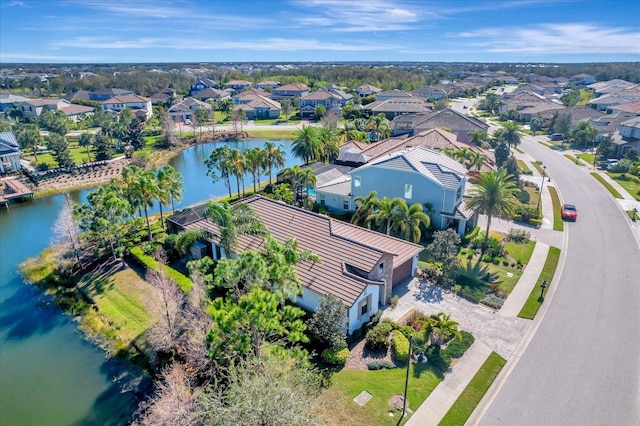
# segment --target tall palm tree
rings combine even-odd
[[[175,170],[172,166],[167,165],[157,171],[156,178],[156,182],[158,190],[157,199],[158,197],[162,225],[164,228],[164,223],[162,205],[168,206],[171,202],[172,211],[175,212],[174,199],[178,199],[179,202],[182,197],[182,188],[183,184],[182,179],[182,175]]]
[[[466,134],[471,137],[471,142],[475,145],[481,147],[483,147],[488,139],[488,133],[483,131],[477,130],[469,132]]]
[[[232,149],[229,158],[227,159],[228,163],[228,167],[231,173],[236,177],[237,189],[237,196],[240,200],[241,192],[240,194],[241,182],[242,184],[242,192],[244,196],[244,184],[243,179],[246,172],[246,163],[244,155],[237,149]]]
[[[329,162],[336,158],[340,152],[337,134],[330,129],[326,128],[320,128],[318,135],[322,147],[320,157],[321,162]]]
[[[390,235],[392,224],[394,212],[398,204],[403,201],[405,201],[400,198],[396,198],[392,199],[385,197],[377,202],[375,211],[367,220],[373,221],[377,226],[384,226],[387,235]]]
[[[19,144],[22,149],[31,149],[34,156],[35,162],[38,163],[37,151],[38,151],[40,145],[44,144],[44,139],[41,134],[37,125],[38,124],[23,124],[18,127],[16,131],[16,136]]]
[[[359,130],[354,121],[345,122],[343,127],[340,131],[340,136],[342,141],[345,142],[352,140],[360,141],[364,142],[367,141],[367,136],[365,131]]]
[[[79,146],[82,146],[86,148],[87,158],[88,162],[91,162],[90,152],[90,148],[93,144],[93,135],[86,133],[82,133],[80,137],[78,142]]]
[[[249,205],[242,203],[238,203],[231,205],[226,202],[209,202],[204,216],[214,222],[218,225],[219,232],[220,246],[224,251],[227,257],[231,257],[232,253],[236,246],[239,235],[258,235],[263,236],[267,234],[267,231],[259,216]]]
[[[251,174],[252,177],[254,193],[257,193],[257,184],[259,181],[259,177],[262,171],[265,167],[266,157],[263,149],[258,147],[254,147],[249,149],[244,153],[247,171]]]
[[[294,133],[295,139],[292,144],[291,151],[295,156],[302,159],[307,164],[312,160],[317,159],[321,155],[322,148],[314,127],[303,125],[301,129],[298,130]]]
[[[468,156],[465,166],[471,171],[474,167],[478,171],[482,170],[480,169],[490,160],[486,156],[476,151],[471,151]]]
[[[504,131],[502,137],[509,147],[516,146],[520,144],[521,140],[521,127],[518,123],[514,122],[508,122],[503,125]]]
[[[589,122],[580,122],[571,131],[571,136],[578,144],[586,147],[590,144],[595,142],[595,141],[598,136],[598,129],[594,125]]]
[[[392,221],[392,228],[398,229],[404,240],[413,241],[415,244],[419,242],[422,235],[421,226],[427,228],[430,224],[430,219],[428,215],[423,212],[423,208],[421,204],[417,203],[408,206],[405,200],[400,199],[397,203],[393,212]]]
[[[381,113],[374,116],[370,117],[367,121],[365,125],[365,130],[374,136],[373,137],[372,141],[376,141],[390,137],[391,131],[388,120],[385,115],[386,114]]]
[[[300,178],[300,183],[305,189],[307,199],[309,196],[309,187],[315,187],[317,181],[317,177],[310,168],[308,168],[301,171]]]
[[[351,223],[358,224],[362,221],[366,224],[368,229],[371,229],[371,223],[370,218],[374,212],[377,205],[379,201],[377,197],[377,191],[371,191],[368,195],[364,197],[360,196],[354,198],[354,202],[357,207],[355,212],[351,219]]]
[[[153,241],[148,214],[148,207],[153,207],[155,199],[158,199],[159,190],[155,175],[150,171],[143,170],[139,175],[135,184],[136,186],[135,193],[137,193],[144,211],[148,234],[149,241]]]
[[[296,200],[301,199],[302,176],[304,172],[297,163],[296,165],[292,166],[283,170],[283,177],[290,181],[293,192],[294,190]]]
[[[519,190],[511,175],[507,174],[506,170],[502,169],[488,172],[480,173],[477,184],[470,191],[471,196],[466,205],[471,209],[487,215],[487,225],[485,237],[482,248],[483,253],[486,249],[488,244],[489,233],[492,217],[509,217],[513,215],[519,203],[514,194]]]
[[[227,144],[222,146],[215,148],[210,155],[211,156],[204,161],[207,167],[207,175],[211,177],[214,183],[222,179],[224,181],[229,193],[229,198],[231,198],[231,187],[230,180],[231,172],[229,159],[232,155],[232,151]]]
[[[286,158],[285,157],[285,153],[283,149],[283,145],[276,146],[276,144],[269,141],[265,141],[263,152],[266,157],[266,164],[268,165],[269,179],[269,183],[272,184],[272,169],[277,168],[284,167]]]

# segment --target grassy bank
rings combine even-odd
[[[438,426],[459,426],[464,425],[470,416],[506,363],[506,360],[496,353],[492,352],[473,378],[441,421]]]
[[[563,231],[564,227],[564,223],[562,219],[561,212],[561,205],[559,197],[556,188],[552,186],[547,186],[552,200],[553,212],[553,230],[558,231]]]
[[[624,197],[608,182],[598,173],[592,171],[591,175],[597,180],[610,192],[613,197],[619,199],[623,199]]]
[[[640,201],[640,178],[634,176],[628,173],[619,173],[607,172],[606,174],[615,181],[621,186],[633,197],[638,201]]]
[[[546,260],[541,273],[536,283],[523,307],[519,313],[518,317],[530,319],[534,318],[545,299],[540,297],[541,288],[540,285],[543,280],[551,285],[559,260],[561,249],[554,247],[550,247]]]

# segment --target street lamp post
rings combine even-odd
[[[413,339],[411,335],[409,338],[409,355],[407,361],[407,365],[405,383],[403,403],[403,407],[402,414],[400,417],[398,424],[400,424],[400,423],[404,417],[406,412],[407,398],[408,383],[409,375],[409,369],[411,362],[411,355],[412,353]]]
[[[543,164],[542,181],[539,195],[539,199],[537,204],[537,208],[538,212],[540,210],[540,206],[542,195],[544,184],[546,176],[546,166],[544,165]]]
[[[548,284],[546,281],[547,280],[543,280],[540,285],[541,289],[541,294],[540,298],[542,302],[544,299],[544,291]]]
[[[637,217],[638,210],[637,208],[633,208],[633,214],[634,212],[632,220],[635,221],[636,221],[636,217]]]

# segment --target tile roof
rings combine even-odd
[[[260,196],[253,196],[241,201],[251,207],[262,219],[270,234],[281,243],[292,237],[296,237],[300,250],[310,250],[321,258],[321,263],[303,262],[296,266],[296,270],[303,286],[320,294],[334,294],[344,302],[348,307],[352,306],[369,283],[380,284],[345,272],[348,267],[367,272],[374,270],[385,253],[394,255],[394,265],[399,266],[423,250],[422,246],[362,228]],[[171,217],[170,221],[184,224],[189,229],[206,229],[214,235],[218,235],[217,226],[212,222],[201,218],[206,206],[198,206],[191,212],[183,211]],[[240,235],[237,245],[238,251],[262,249],[263,241],[262,237]]]
[[[466,130],[470,131],[475,130],[487,131],[489,127],[486,123],[474,117],[468,116],[451,109],[446,109],[444,110],[436,111],[426,115],[417,117],[419,119],[414,122],[413,128],[427,129],[430,128],[446,128],[453,131],[460,130]]]
[[[429,108],[422,98],[415,98],[392,98],[373,102],[364,106],[363,110],[375,113],[387,112],[392,113],[417,113],[429,111]]]
[[[71,105],[64,107],[60,109],[65,115],[69,116],[94,112],[94,107],[76,104],[71,104]]]
[[[304,84],[300,83],[297,83],[293,84],[286,84],[278,87],[274,89],[275,92],[296,91],[308,91],[309,87]]]
[[[18,143],[13,132],[0,132],[0,155],[4,155],[18,153],[20,152],[20,148]]]
[[[640,115],[640,101],[635,101],[637,102],[634,102],[612,106],[611,109],[613,109],[617,111],[629,112],[635,114]]]
[[[122,95],[118,96],[115,96],[99,103],[104,104],[117,104],[138,103],[145,103],[151,100],[148,98],[137,95]]]

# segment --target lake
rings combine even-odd
[[[0,210],[0,425],[113,425],[128,424],[131,414],[137,407],[137,401],[133,392],[126,391],[127,380],[113,380],[123,375],[118,363],[106,360],[103,352],[83,339],[73,320],[56,309],[38,289],[23,283],[18,271],[18,265],[50,245],[53,225],[64,200],[64,193],[10,206],[10,210]],[[175,208],[187,206],[229,193],[222,180],[215,183],[206,174],[204,162],[214,148],[225,144],[243,151],[254,146],[262,146],[263,141],[205,143],[185,150],[169,162],[184,176],[184,198]],[[290,152],[291,141],[274,141],[283,146],[286,156],[286,168],[298,163]],[[69,192],[74,201],[83,203],[91,190]],[[249,176],[244,181],[247,189],[252,188],[252,180]],[[232,179],[232,193],[236,184]],[[157,204],[152,211],[158,211]]]

